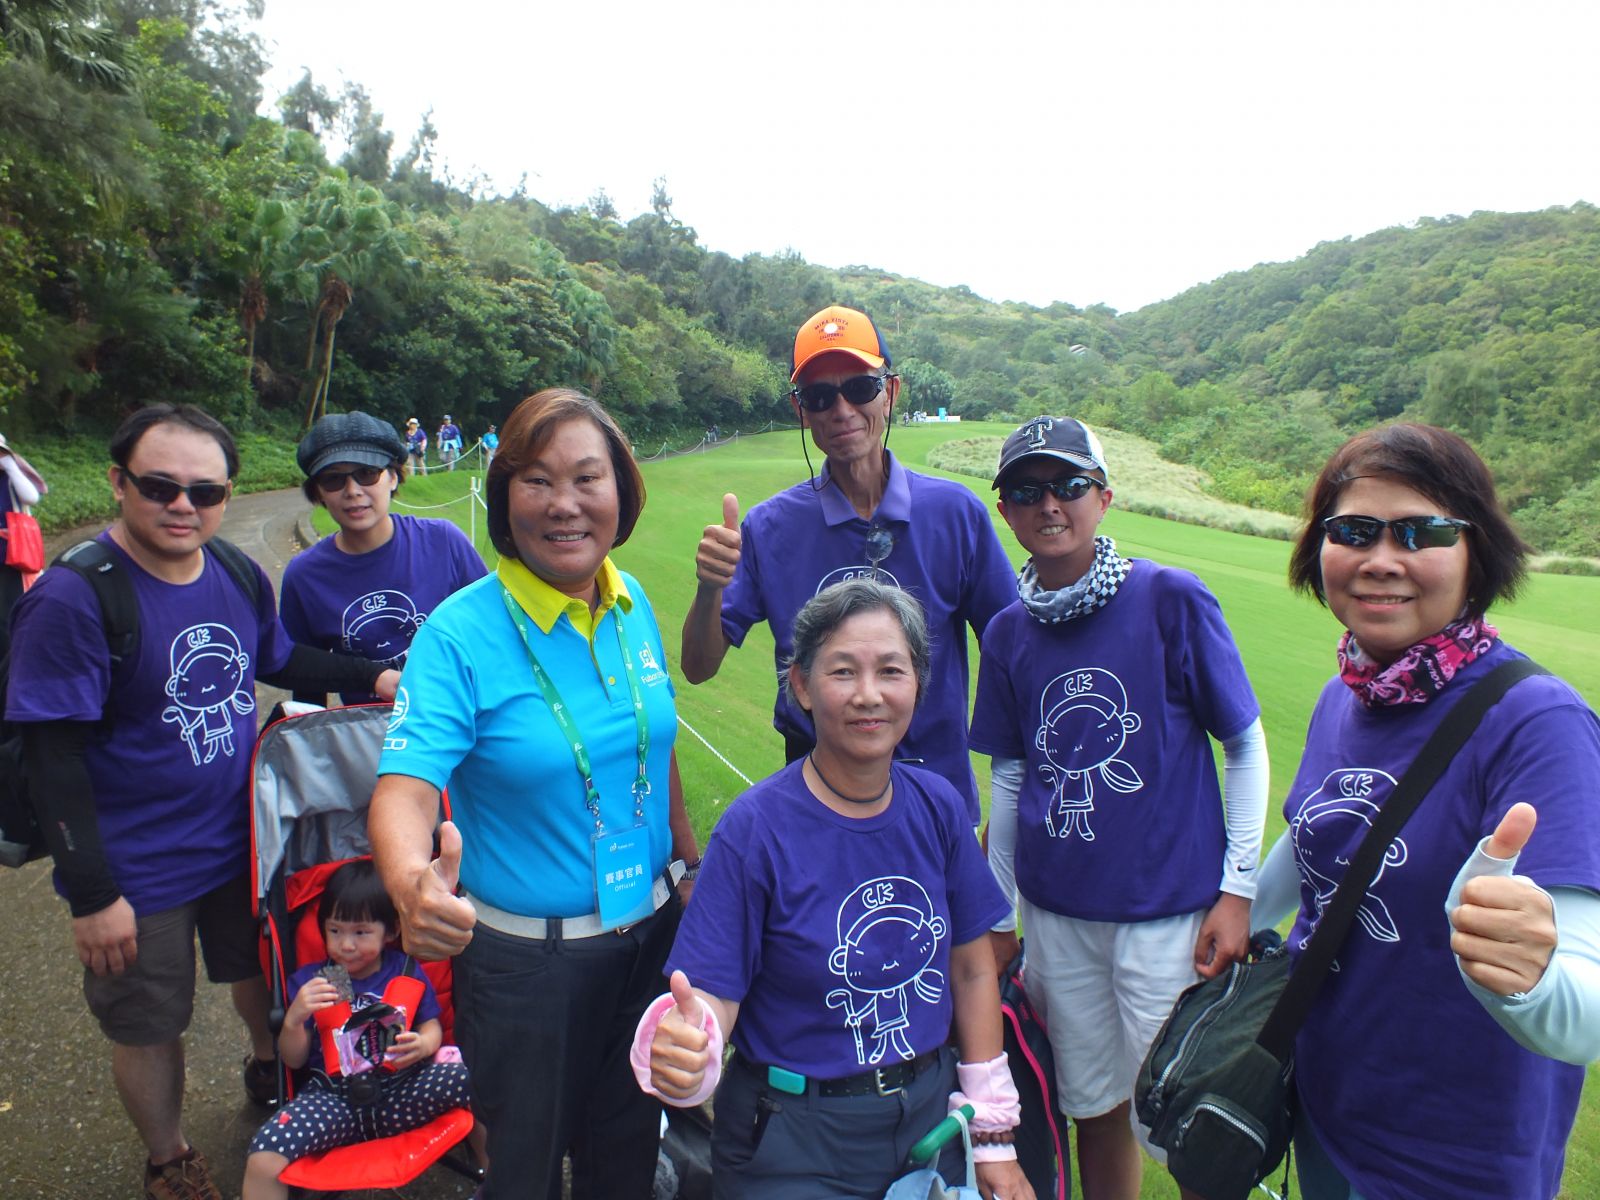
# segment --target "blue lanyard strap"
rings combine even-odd
[[[535,681],[556,723],[572,750],[575,765],[585,787],[585,803],[595,821],[596,836],[600,835],[604,828],[600,810],[600,797],[594,781],[589,757],[575,720],[534,651],[528,630],[526,616],[509,591],[502,584],[502,597],[508,613],[518,631],[527,654]],[[644,803],[651,790],[647,772],[647,760],[649,745],[648,723],[643,698],[620,612],[613,612],[613,623],[635,717],[638,761],[637,776],[633,785],[635,824],[644,824]]]

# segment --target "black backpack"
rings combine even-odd
[[[139,639],[139,610],[132,583],[115,553],[101,540],[82,541],[59,554],[50,566],[74,571],[89,583],[98,600],[114,672],[137,654]],[[11,655],[9,649],[0,658],[0,865],[17,868],[48,853],[26,788],[20,727],[4,718]],[[257,568],[244,552],[222,538],[212,538],[205,546],[255,607],[261,597]]]

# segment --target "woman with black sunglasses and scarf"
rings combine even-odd
[[[283,574],[281,621],[296,641],[401,667],[416,631],[440,601],[487,573],[481,556],[452,521],[391,515],[390,504],[402,481],[406,446],[390,424],[360,411],[328,415],[317,422],[297,447],[297,461],[307,476],[302,485],[307,500],[325,507],[339,529],[290,561]],[[374,696],[345,693],[345,703],[371,702]],[[321,704],[326,696],[296,696]]]
[[[1394,841],[1297,1039],[1296,1060],[1300,1105],[1296,1135],[1301,1189],[1307,1200],[1420,1199],[1548,1200],[1556,1195],[1587,1062],[1600,1052],[1600,720],[1574,689],[1553,676],[1524,678],[1496,703]],[[1485,612],[1521,583],[1527,550],[1497,500],[1490,472],[1464,440],[1440,428],[1399,423],[1360,435],[1335,452],[1308,493],[1308,525],[1291,556],[1290,581],[1325,604],[1346,629],[1338,649],[1339,673],[1326,685],[1312,715],[1303,758],[1283,809],[1289,828],[1264,863],[1251,923],[1259,929],[1298,909],[1288,948],[1301,952],[1363,836],[1430,734],[1479,678],[1520,654],[1501,639]]]

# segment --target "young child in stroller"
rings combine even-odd
[[[440,1009],[433,987],[419,970],[408,973],[409,958],[393,946],[398,936],[398,915],[370,860],[349,861],[329,875],[317,914],[328,957],[292,974],[286,991],[293,996],[279,1039],[279,1054],[289,1069],[311,1068],[308,1084],[261,1127],[250,1144],[243,1189],[243,1200],[283,1200],[289,1190],[277,1177],[289,1162],[336,1147],[408,1131],[469,1102],[468,1069],[460,1062],[432,1062],[442,1040]],[[371,1023],[345,1020],[381,1006],[384,1014]],[[339,1062],[325,1062],[325,1046],[338,1054]]]

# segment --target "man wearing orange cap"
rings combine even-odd
[[[766,620],[774,636],[777,674],[781,680],[791,650],[793,617],[810,598],[829,585],[863,575],[900,585],[925,607],[933,650],[931,680],[899,754],[944,776],[963,793],[974,825],[980,819],[976,787],[967,752],[968,672],[965,625],[981,635],[992,616],[1016,600],[1016,578],[982,502],[964,485],[908,471],[885,447],[901,380],[892,372],[889,350],[868,315],[833,305],[810,318],[796,334],[791,363],[791,405],[825,460],[819,473],[755,506],[741,521],[737,496],[723,496],[723,522],[706,526],[696,554],[698,588],[683,629],[681,663],[687,681],[699,684],[715,675],[730,646],[739,646],[751,627]],[[806,754],[815,741],[809,714],[780,688],[773,725],[784,737],[789,762]]]

